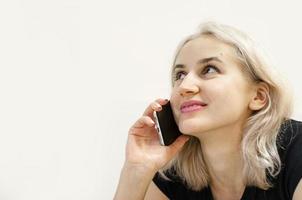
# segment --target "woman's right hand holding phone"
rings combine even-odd
[[[158,99],[150,104],[146,109],[142,116],[133,124],[129,130],[128,138],[126,148],[126,159],[121,174],[117,190],[115,194],[114,200],[139,200],[144,199],[146,192],[155,173],[171,160],[182,147],[189,138],[188,136],[182,135],[177,138],[170,146],[162,146],[160,143],[153,116],[153,111],[161,111],[161,106],[166,104],[169,101],[162,99]]]
[[[155,125],[153,114],[154,111],[159,111],[162,109],[162,105],[168,104],[168,100],[162,99],[157,99],[148,106],[141,117],[133,124],[129,131],[128,139],[126,149],[126,163],[124,164],[129,164],[135,166],[143,167],[147,169],[157,171],[170,161],[175,155],[182,147],[189,138],[188,136],[183,135],[179,136],[175,142],[168,146],[164,146],[160,145],[159,138]]]

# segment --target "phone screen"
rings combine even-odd
[[[156,111],[154,111],[154,115],[156,126],[156,128],[160,138],[160,141],[161,145],[165,145],[167,146],[174,142],[182,133],[180,132],[178,127],[175,121],[171,107],[170,102],[170,100],[168,103],[162,106],[162,110],[158,112]]]

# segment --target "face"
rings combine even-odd
[[[174,86],[172,90],[170,101],[176,121],[182,133],[197,136],[203,132],[219,130],[225,130],[226,127],[231,127],[237,124],[243,123],[251,113],[248,105],[251,97],[251,88],[246,75],[241,71],[242,66],[237,62],[235,49],[231,46],[216,39],[209,36],[201,36],[186,43],[181,49],[176,58],[173,72]],[[205,106],[196,105],[185,107],[181,109],[182,104],[191,100],[195,100],[205,103]]]

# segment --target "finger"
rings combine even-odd
[[[167,99],[157,99],[157,100],[151,103],[146,109],[143,114],[144,116],[148,116],[152,117],[153,115],[153,111],[160,111],[163,104],[164,105],[169,102],[168,101]]]
[[[148,116],[143,116],[141,117],[136,121],[132,127],[133,128],[141,128],[147,125],[147,126],[151,127],[155,125],[154,121]]]

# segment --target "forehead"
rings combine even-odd
[[[175,64],[193,65],[196,64],[196,61],[204,58],[213,57],[217,57],[221,60],[226,63],[235,63],[237,64],[238,59],[236,59],[237,52],[236,51],[234,47],[217,39],[212,36],[203,35],[191,40],[184,45],[180,50],[175,60]]]

